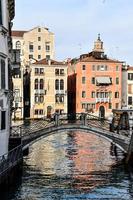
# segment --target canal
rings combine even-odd
[[[29,155],[26,157],[24,159],[23,173],[22,178],[17,185],[14,193],[14,188],[10,189],[10,191],[3,196],[2,200],[6,199],[13,200],[71,200],[98,199],[102,200],[106,199],[111,200],[115,199],[121,200],[119,199],[129,200],[133,199],[133,177],[132,173],[126,170],[123,165],[117,165],[123,157],[123,153],[119,149],[115,149],[109,142],[104,139],[90,133],[86,133],[78,131],[73,132],[56,133],[56,135],[52,135],[37,142],[31,146]]]

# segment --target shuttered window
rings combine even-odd
[[[6,128],[6,111],[1,111],[1,130],[7,129]]]
[[[3,25],[2,20],[3,22],[2,17],[2,0],[0,0],[0,25]]]
[[[5,71],[5,62],[2,58],[1,60],[1,89],[5,89],[5,84],[6,86],[5,82],[6,84]]]

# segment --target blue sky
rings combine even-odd
[[[93,46],[93,43],[97,38],[99,32],[104,43],[105,53],[110,57],[125,61],[128,64],[133,65],[133,0],[16,0],[16,12],[13,29],[28,30],[39,25],[48,27],[50,31],[55,33],[55,37],[56,59],[61,60],[68,58],[78,57],[81,53],[86,53],[92,50]]]

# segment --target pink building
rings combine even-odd
[[[94,43],[94,48],[91,53],[81,55],[79,59],[74,59],[72,60],[68,70],[68,109],[69,113],[72,112],[80,113],[81,112],[92,112],[96,115],[102,117],[108,117],[111,113],[113,108],[121,108],[122,100],[121,95],[122,91],[121,87],[122,83],[122,70],[123,62],[116,60],[110,59],[104,54],[103,43],[100,38],[100,35],[98,35],[98,39]]]

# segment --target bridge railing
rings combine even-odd
[[[22,160],[23,153],[22,152],[22,145],[20,145],[18,146],[7,153],[1,156],[0,157],[0,178],[5,175],[5,173],[9,172],[9,170],[13,167],[21,160]]]

